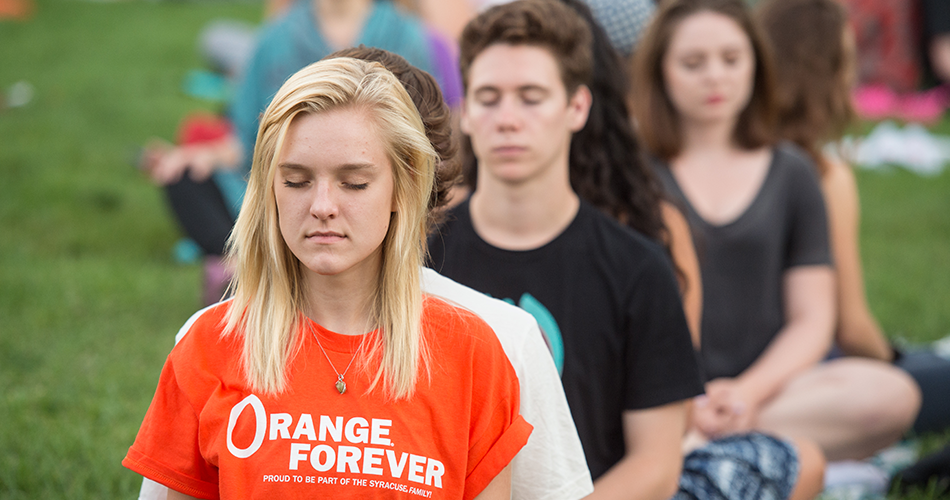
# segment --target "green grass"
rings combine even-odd
[[[142,478],[119,465],[150,402],[159,371],[179,325],[199,306],[200,268],[173,264],[170,249],[179,235],[160,194],[130,163],[134,150],[153,135],[170,138],[184,113],[209,105],[184,97],[178,89],[186,70],[200,66],[195,46],[200,27],[215,17],[258,19],[260,4],[151,2],[102,3],[39,1],[36,16],[27,23],[0,22],[0,89],[24,79],[36,88],[35,98],[28,106],[0,112],[0,498],[134,498]]]
[[[862,208],[862,250],[866,274],[866,287],[870,304],[887,333],[914,342],[927,342],[950,335],[950,229],[950,170],[935,178],[922,178],[901,169],[886,173],[861,173],[859,180]]]
[[[169,256],[178,233],[161,194],[129,163],[135,149],[153,135],[171,139],[182,115],[210,105],[183,96],[179,88],[186,71],[201,65],[195,50],[196,35],[207,21],[220,17],[256,20],[262,11],[260,4],[224,2],[85,2],[74,0],[38,0],[36,16],[25,24],[0,20],[0,89],[24,79],[36,88],[35,98],[27,107],[0,111],[0,498],[133,498],[142,479],[119,465],[151,400],[159,372],[178,327],[199,306],[200,268],[176,265]],[[899,171],[891,174],[859,173],[864,215],[862,237],[870,302],[887,332],[917,343],[950,335],[950,172],[926,179]],[[927,446],[936,447],[950,438],[928,435]],[[934,498],[922,491],[917,498]]]

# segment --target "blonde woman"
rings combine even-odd
[[[247,194],[228,249],[237,272],[233,299],[211,308],[199,316],[166,361],[156,395],[124,465],[170,488],[169,498],[324,498],[508,498],[510,487],[509,463],[526,441],[531,428],[519,415],[518,382],[492,330],[474,315],[422,294],[419,278],[436,157],[410,97],[393,75],[375,63],[339,58],[307,66],[284,84],[262,117]]]

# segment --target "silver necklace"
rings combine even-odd
[[[335,388],[341,395],[345,393],[346,389],[346,384],[344,380],[345,375],[355,359],[356,356],[359,352],[365,340],[365,334],[363,337],[357,350],[353,355],[349,363],[343,372],[341,373],[336,369],[322,345],[316,332],[311,328],[311,332],[317,343],[334,372],[337,374],[338,378],[335,384]]]

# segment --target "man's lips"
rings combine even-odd
[[[503,146],[499,146],[492,149],[493,153],[500,155],[506,155],[519,154],[524,152],[528,149],[524,146],[507,145]]]

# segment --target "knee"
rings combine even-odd
[[[886,363],[864,359],[846,359],[839,362],[845,383],[848,387],[846,394],[850,394],[852,423],[867,436],[876,436],[884,440],[896,440],[912,426],[921,405],[921,393],[916,383],[906,372]]]
[[[815,498],[824,489],[824,473],[826,465],[826,459],[819,446],[811,440],[799,438],[792,441],[798,455],[799,467],[799,474],[789,500],[803,500]]]

